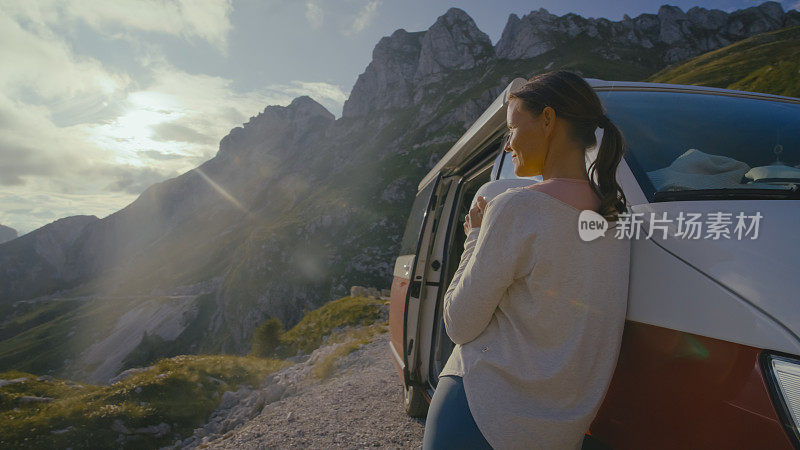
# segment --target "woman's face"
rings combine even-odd
[[[509,101],[507,112],[507,125],[509,129],[510,137],[507,141],[504,150],[513,154],[512,160],[515,167],[514,171],[517,176],[526,177],[541,175],[548,144],[545,135],[545,128],[542,123],[544,113],[536,117],[523,106],[521,100],[514,98]]]

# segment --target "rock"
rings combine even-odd
[[[512,59],[522,59],[535,57],[555,48],[558,28],[554,24],[557,20],[556,16],[551,14],[544,7],[534,11],[520,19],[515,14],[511,14],[504,29],[495,49],[496,54],[499,58]]]
[[[0,387],[25,381],[29,379],[26,377],[21,377],[19,378],[9,380],[1,379],[0,380]]]
[[[292,422],[295,420],[294,413],[295,412],[289,412],[286,417],[286,421],[288,422]]]
[[[375,111],[403,107],[409,105],[413,97],[414,83],[414,77],[417,72],[421,47],[422,32],[410,33],[400,28],[390,36],[382,38],[375,47],[372,54],[372,60],[362,74],[358,78],[349,97],[344,103],[342,117],[347,118],[364,116]]]
[[[228,409],[232,407],[237,404],[239,400],[234,392],[230,391],[225,391],[223,394],[218,409]]]
[[[350,290],[350,297],[370,297],[377,298],[381,296],[380,291],[376,288],[372,287],[352,286]]]
[[[169,432],[171,428],[169,424],[163,422],[156,425],[152,425],[147,427],[135,429],[132,433],[141,434],[149,434],[156,438],[161,437],[165,435]]]
[[[128,369],[120,373],[116,376],[109,380],[109,384],[114,384],[123,380],[134,374],[144,372],[150,370],[155,366],[147,366],[149,367],[135,368]]]
[[[115,419],[112,424],[111,426],[111,430],[120,433],[127,435],[132,434],[132,431],[128,429],[120,419]]]
[[[416,195],[416,184],[406,177],[401,177],[390,182],[381,194],[381,199],[388,204],[398,204],[406,202],[410,197]]]
[[[290,357],[286,358],[286,362],[287,361],[295,363],[301,363],[307,360],[309,356],[304,354],[300,354]]]
[[[486,62],[493,58],[494,50],[488,35],[479,30],[471,17],[462,10],[457,8],[450,8],[444,15],[440,16],[432,26],[423,35],[415,79],[417,85],[441,80],[446,72],[453,70],[459,70],[470,69]]]
[[[42,376],[37,377],[37,381],[53,381],[54,379],[55,378],[49,375],[44,375]]]

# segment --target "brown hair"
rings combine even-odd
[[[587,173],[592,188],[601,200],[599,213],[612,222],[617,220],[617,213],[627,212],[625,195],[616,180],[616,170],[624,154],[626,145],[621,131],[606,117],[603,106],[593,88],[581,77],[569,71],[559,70],[537,75],[531,78],[522,86],[509,94],[509,100],[514,98],[519,99],[526,109],[538,116],[547,105],[553,108],[557,116],[566,120],[570,136],[581,145],[584,150],[597,144],[595,133],[597,126],[604,129],[603,135],[596,159],[590,165]]]

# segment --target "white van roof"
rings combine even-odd
[[[469,159],[494,132],[505,123],[508,94],[524,84],[527,80],[523,78],[515,78],[502,92],[419,183],[418,191],[423,189],[442,170],[446,171],[455,169],[465,161]],[[683,85],[660,83],[621,81],[609,81],[591,78],[584,78],[596,91],[622,90],[628,91],[673,92],[691,92],[714,93],[720,95],[765,99],[793,103],[800,103],[800,98],[700,86]]]

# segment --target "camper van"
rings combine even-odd
[[[587,434],[587,440],[615,449],[664,448],[794,448],[800,445],[800,199],[800,99],[740,91],[692,86],[587,79],[627,142],[627,151],[615,175],[627,198],[628,213],[643,223],[631,236],[631,260],[626,323],[616,369],[601,406]],[[465,238],[463,222],[478,193],[489,198],[509,188],[534,184],[542,177],[517,178],[509,153],[504,152],[508,94],[526,81],[515,78],[420,182],[394,268],[390,305],[390,352],[403,384],[405,409],[410,416],[424,417],[441,372],[454,346],[446,332],[442,317],[442,299],[459,264]],[[679,218],[695,217],[701,231],[680,234]],[[587,170],[597,153],[596,147],[586,150]],[[603,129],[596,130],[599,147]]]

